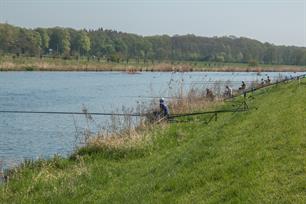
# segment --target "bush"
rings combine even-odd
[[[34,68],[32,67],[26,67],[25,70],[28,71],[34,71]]]
[[[252,60],[248,62],[248,65],[252,67],[258,66],[258,62],[256,60]]]

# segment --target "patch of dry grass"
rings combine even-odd
[[[141,64],[133,63],[128,64],[124,63],[115,63],[103,61],[85,60],[76,60],[72,59],[66,60],[58,58],[53,59],[51,58],[41,58],[43,59],[27,57],[28,58],[21,57],[17,58],[7,57],[2,57],[0,60],[0,71],[22,71],[30,69],[36,71],[122,71],[130,73],[141,71],[173,72],[209,71],[218,72],[287,72],[285,71],[294,72],[299,72],[306,71],[306,66],[280,65],[262,65],[254,67],[251,67],[246,64],[236,64],[224,63],[219,65],[216,63],[212,66],[206,64],[186,62],[166,62]]]
[[[170,125],[165,120],[161,120],[153,114],[160,111],[159,108],[155,108],[157,104],[153,105],[156,101],[152,101],[149,105],[149,107],[142,107],[141,113],[145,114],[147,116],[136,121],[129,115],[133,112],[132,110],[123,108],[123,112],[128,115],[122,117],[114,115],[111,118],[111,122],[108,126],[101,129],[98,133],[94,134],[89,130],[83,131],[84,145],[81,151],[85,148],[95,151],[101,149],[109,151],[113,151],[135,149],[140,149],[144,146],[150,144],[154,138],[154,130],[162,131]],[[222,104],[223,98],[220,96],[214,96],[214,98],[208,97],[205,89],[197,88],[193,87],[188,90],[183,91],[181,83],[179,87],[173,91],[173,97],[167,101],[171,114],[177,114],[195,112],[195,111],[212,109],[218,105]],[[86,115],[88,121],[90,122],[93,118],[89,115]],[[221,89],[217,84],[214,88]]]

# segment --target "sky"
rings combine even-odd
[[[161,34],[176,35],[193,34],[206,37],[234,35],[238,37],[242,36],[258,40],[262,42],[269,42],[278,45],[293,45],[306,47],[306,0],[188,0],[95,0],[0,0],[0,22],[6,22],[14,25],[28,28],[61,26],[79,29],[85,28],[90,29],[104,28],[142,35],[163,35]]]

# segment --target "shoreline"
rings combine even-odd
[[[77,203],[85,200],[89,202],[93,201],[106,202],[114,198],[120,203],[124,203],[136,196],[140,196],[138,200],[141,201],[162,199],[166,193],[172,201],[177,201],[177,194],[169,194],[168,187],[172,189],[180,189],[182,196],[182,201],[190,200],[189,194],[190,188],[194,190],[201,189],[194,197],[200,196],[213,186],[216,190],[213,194],[209,191],[207,195],[211,197],[217,196],[219,202],[224,201],[224,197],[220,195],[227,186],[229,182],[233,184],[233,189],[241,192],[244,188],[240,184],[247,183],[251,180],[262,185],[248,186],[257,195],[252,197],[255,201],[259,195],[270,200],[270,192],[262,194],[267,186],[272,186],[277,196],[284,196],[282,201],[300,201],[303,190],[303,185],[300,181],[305,174],[299,170],[303,168],[303,141],[301,137],[303,130],[303,116],[299,117],[294,121],[290,120],[290,115],[297,115],[303,106],[302,100],[297,100],[305,90],[305,86],[300,86],[297,82],[285,83],[275,89],[268,88],[262,92],[255,92],[255,99],[249,101],[249,105],[259,109],[253,109],[235,116],[227,114],[215,120],[208,126],[198,123],[195,119],[188,123],[178,123],[161,126],[157,128],[150,129],[144,140],[136,140],[140,137],[132,137],[129,143],[121,143],[121,139],[113,143],[95,143],[76,152],[67,159],[59,156],[47,160],[29,161],[11,172],[7,181],[1,187],[4,193],[0,196],[0,200],[4,203],[17,202],[48,202],[52,198],[58,202],[65,202],[69,201]],[[292,146],[286,149],[282,147],[288,144],[288,138],[280,134],[289,128],[293,131],[289,141]],[[270,174],[275,168],[275,163],[280,168],[272,174],[282,183],[275,186]],[[163,184],[167,187],[166,191],[161,191],[155,186]],[[295,187],[284,195],[282,189],[291,187]],[[127,198],[126,189],[132,189],[132,195]],[[228,107],[232,104],[221,104],[214,108]],[[282,102],[279,106],[274,105],[277,98]],[[287,108],[291,101],[299,101],[294,105]],[[230,200],[238,196],[230,194]],[[202,116],[198,119],[204,120],[208,117]],[[291,95],[293,90],[298,90],[295,94]],[[290,168],[286,169],[287,163],[290,163]],[[199,179],[210,183],[202,182],[198,183]],[[269,170],[261,169],[262,165]],[[266,111],[272,111],[267,116]],[[282,157],[287,153],[289,157]],[[262,120],[263,116],[269,119]],[[221,195],[228,196],[226,192]],[[289,123],[285,127],[283,123]],[[112,194],[116,197],[108,197]],[[145,191],[140,191],[143,187]]]
[[[306,72],[306,66],[287,65],[261,64],[250,66],[249,64],[237,63],[211,62],[197,62],[179,61],[171,62],[167,61],[142,63],[144,62],[137,63],[133,61],[128,63],[122,62],[117,63],[113,62],[89,60],[91,61],[83,60],[75,60],[53,59],[45,58],[41,59],[35,58],[26,58],[22,57],[17,59],[5,58],[0,58],[0,72],[13,71],[62,71],[66,72],[69,71],[76,72],[74,71],[85,72],[89,71],[92,72],[109,72],[116,71],[125,72],[133,74],[139,72]]]
[[[98,67],[96,68],[92,67],[88,68],[78,67],[67,67],[61,68],[53,67],[55,68],[33,67],[26,67],[4,68],[0,67],[0,72],[125,72],[128,74],[135,74],[143,72],[258,72],[302,72],[306,72],[306,68],[284,67],[280,68],[274,67],[248,67],[244,68],[238,67],[228,67],[202,68],[180,69],[181,68],[174,67],[170,69],[146,68],[124,68],[120,67],[108,68],[102,68]]]

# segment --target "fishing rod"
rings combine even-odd
[[[159,96],[142,96],[138,95],[140,96],[122,96],[120,97],[135,98],[141,98],[156,99],[164,98],[168,99],[183,100],[182,98],[177,97],[163,96],[157,97]]]
[[[169,122],[175,123],[179,123],[190,122],[190,121],[179,120],[175,120],[174,118],[186,116],[202,115],[207,114],[212,114],[212,115],[208,120],[204,121],[204,125],[205,124],[207,124],[208,125],[214,118],[217,122],[217,117],[218,113],[234,113],[234,114],[238,112],[245,112],[250,110],[250,109],[247,104],[246,101],[243,101],[237,108],[228,110],[220,110],[214,111],[200,112],[185,114],[179,114],[168,117],[169,118]],[[240,108],[243,106],[243,109]],[[255,108],[256,110],[258,109],[256,108]]]
[[[178,114],[170,115],[169,118],[174,118],[188,116],[200,115],[211,114],[225,113],[234,112],[243,112],[248,110],[244,109],[238,110],[236,109],[231,109],[227,110],[222,110],[212,111],[200,112],[186,113],[182,114]]]
[[[54,111],[56,112],[48,111],[12,111],[0,110],[0,113],[20,114],[47,114],[66,115],[89,115],[108,116],[122,116],[141,117],[145,117],[149,115],[147,114],[133,113],[129,114],[121,113],[108,113],[88,112],[60,112]],[[169,116],[170,118],[186,116],[198,115],[207,114],[217,113],[234,112],[234,110],[220,110],[216,111],[198,112],[191,113],[177,114],[176,114]]]
[[[145,114],[137,113],[132,113],[128,114],[124,113],[109,113],[89,112],[73,112],[45,111],[20,111],[4,110],[0,110],[0,113],[19,114],[46,114],[65,115],[88,115],[107,116],[122,116],[141,117],[147,117],[149,113]],[[207,114],[220,113],[234,112],[237,111],[237,110],[218,110],[216,111],[196,112],[191,113],[177,114],[170,115],[169,118],[181,117],[186,116],[190,116]],[[244,110],[238,110],[239,111],[246,111]]]
[[[124,113],[109,113],[89,112],[75,112],[45,111],[22,111],[4,110],[0,110],[0,113],[19,114],[46,114],[67,115],[87,115],[108,116],[122,116],[141,117],[145,117],[149,114],[133,113],[128,114]],[[222,113],[235,112],[246,111],[245,109],[241,110],[238,109],[234,110],[219,110],[215,111],[199,112],[189,113],[179,114],[175,114],[168,117],[170,118],[181,117],[186,116],[201,115],[205,114]],[[306,73],[293,78],[286,79],[260,87],[250,89],[238,95],[231,97],[232,98],[238,97],[239,96],[245,93],[247,93],[267,87],[281,83],[288,81],[300,79],[306,77]]]
[[[268,87],[282,83],[289,81],[291,81],[301,79],[306,77],[306,74],[301,74],[303,75],[299,75],[295,77],[286,78],[282,80],[277,81],[273,83],[267,84],[268,85],[264,84],[264,85],[259,84],[259,86],[255,87],[253,87],[250,89],[243,91],[241,89],[241,93],[238,94],[233,96],[226,99],[224,100],[231,99],[232,99],[248,93],[252,92]]]
[[[47,114],[64,115],[89,115],[106,116],[123,116],[140,117],[145,117],[146,115],[147,114],[133,113],[129,114],[121,113],[108,113],[90,112],[68,112],[50,111],[14,111],[8,110],[10,111],[4,110],[0,110],[0,113],[18,114]]]
[[[243,80],[231,81],[232,80],[221,81],[223,80],[218,81],[218,80],[216,81],[197,81],[191,82],[189,83],[194,83],[198,84],[199,83],[204,84],[208,84],[223,83],[230,83],[234,84],[238,83],[236,84],[240,83],[240,85]],[[259,82],[259,80],[254,80],[250,81],[243,81],[246,83],[250,83]]]
[[[171,123],[192,123],[190,122],[195,123],[199,123],[208,125],[215,117],[215,121],[217,119],[217,115],[216,113],[212,115],[208,120],[202,121],[198,121],[182,120],[176,120],[172,118],[169,119],[171,120],[167,120]]]
[[[286,78],[282,80],[276,81],[276,82],[261,86],[257,87],[254,87],[244,92],[247,92],[245,93],[253,92],[253,91],[268,87],[279,84],[280,83],[286,82],[289,81],[297,80],[301,78],[304,78],[306,75],[306,74],[302,74],[304,75],[300,75],[295,77],[291,77],[286,79]]]

